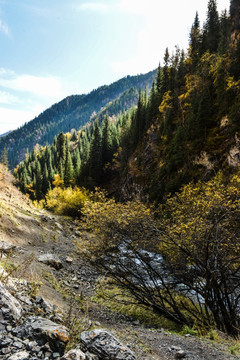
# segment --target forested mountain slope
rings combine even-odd
[[[134,76],[128,76],[108,86],[106,85],[99,88],[86,95],[73,95],[66,98],[45,111],[33,120],[4,137],[0,139],[0,152],[6,146],[8,153],[8,158],[10,167],[16,166],[19,161],[23,160],[27,148],[31,151],[34,145],[39,144],[44,146],[47,142],[52,143],[54,136],[59,134],[61,131],[68,132],[72,129],[78,129],[90,121],[92,117],[97,117],[100,110],[102,113],[105,108],[112,115],[123,111],[136,104],[137,99],[136,95],[136,91],[146,86],[150,87],[157,71],[152,71],[146,74]]]

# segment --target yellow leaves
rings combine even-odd
[[[82,227],[86,230],[91,230],[91,232],[95,234],[94,240],[89,245],[88,250],[93,254],[103,254],[109,250],[124,239],[131,239],[138,247],[141,242],[142,247],[144,248],[146,242],[149,242],[149,237],[151,237],[151,229],[153,220],[150,209],[143,204],[137,201],[135,201],[124,203],[117,203],[114,199],[110,199],[104,196],[100,196],[98,201],[86,201],[84,206],[83,213]]]
[[[28,190],[28,192],[33,193],[34,193],[35,189],[34,191],[34,186],[32,181],[31,183],[26,185],[26,187]]]
[[[46,207],[53,210],[58,214],[73,216],[80,216],[83,207],[85,203],[89,197],[88,192],[84,189],[80,189],[76,187],[74,189],[70,188],[63,189],[58,186],[48,192],[46,196]]]
[[[61,178],[59,174],[55,174],[57,175],[54,175],[54,179],[53,184],[55,187],[63,187],[64,183],[64,182]]]
[[[233,76],[229,76],[226,80],[227,84],[226,90],[228,91],[231,90],[238,91],[239,93],[240,87],[240,80],[236,81],[235,81]]]
[[[171,109],[173,105],[172,104],[172,100],[173,98],[171,94],[171,91],[167,91],[166,93],[165,91],[165,95],[164,93],[163,99],[159,107],[159,112],[165,115],[167,111],[167,110]]]
[[[166,232],[164,239],[170,245],[165,247],[164,251],[172,260],[177,261],[178,256],[182,256],[182,249],[187,252],[191,252],[191,257],[199,259],[207,254],[203,251],[209,252],[214,251],[222,252],[222,256],[232,257],[239,254],[239,240],[236,235],[239,228],[240,198],[240,179],[239,175],[234,175],[228,184],[223,184],[221,172],[215,178],[206,183],[200,182],[196,184],[188,184],[176,195],[168,199],[162,212],[163,216],[163,223],[162,225]]]

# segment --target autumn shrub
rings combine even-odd
[[[163,233],[159,248],[172,272],[179,283],[183,283],[188,292],[194,292],[198,305],[194,311],[199,312],[199,316],[207,321],[213,316],[217,328],[233,335],[238,335],[240,331],[239,307],[240,303],[240,230],[239,224],[240,212],[240,179],[239,175],[234,175],[227,184],[223,183],[221,173],[207,183],[200,182],[184,186],[181,192],[170,198],[162,209],[163,220],[159,226]]]
[[[177,323],[191,327],[195,326],[210,329],[215,326],[220,330],[237,337],[240,329],[239,309],[240,305],[240,233],[239,221],[240,215],[240,177],[236,175],[232,177],[228,183],[224,184],[220,173],[210,182],[185,185],[180,192],[173,196],[168,198],[165,204],[160,207],[158,212],[154,214],[149,208],[140,202],[134,201],[123,204],[104,197],[99,201],[86,201],[83,210],[82,226],[94,234],[84,245],[84,255],[105,274],[113,278],[119,288],[126,289],[133,296],[136,302],[152,309],[157,314]]]
[[[46,209],[53,210],[56,214],[69,216],[76,217],[80,216],[85,203],[89,199],[89,195],[88,191],[83,188],[81,189],[76,187],[71,189],[71,187],[64,189],[60,187],[56,187],[52,190],[50,190],[46,196]]]

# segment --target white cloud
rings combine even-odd
[[[150,0],[146,1],[138,0],[122,0],[118,3],[117,3],[116,7],[124,11],[129,13],[140,14],[146,14],[153,5],[154,8],[157,4],[159,7],[159,0]]]
[[[25,122],[29,121],[34,118],[35,114],[33,112],[27,111],[16,110],[0,107],[0,134],[2,134],[10,130],[13,130],[24,124]]]
[[[51,97],[60,97],[62,92],[61,83],[60,79],[50,76],[36,76],[24,74],[22,75],[18,75],[8,70],[4,69],[0,69],[0,86],[6,88],[14,90],[28,92],[38,96]]]
[[[84,3],[79,6],[78,5],[78,10],[81,11],[87,10],[99,12],[107,12],[109,8],[110,7],[105,4],[101,3]]]
[[[114,71],[120,74],[135,74],[149,71],[158,66],[159,61],[162,61],[166,47],[168,47],[170,51],[174,50],[175,45],[179,45],[182,48],[186,48],[188,44],[188,28],[192,24],[185,24],[185,27],[182,26],[182,20],[180,15],[184,9],[182,3],[178,1],[169,0],[162,5],[162,1],[156,0],[150,0],[146,1],[140,0],[121,0],[117,6],[121,10],[139,17],[142,26],[136,37],[134,56],[121,61],[117,60],[111,64]],[[185,0],[185,1],[189,6],[184,8],[185,13],[188,13],[194,20],[196,3]],[[171,17],[165,15],[171,13]]]
[[[10,33],[9,26],[8,28],[7,24],[3,23],[3,22],[0,18],[0,31],[6,35],[9,35]]]
[[[14,72],[11,70],[3,68],[0,68],[0,76],[10,76],[14,75]]]
[[[20,103],[19,98],[9,93],[4,91],[0,91],[0,103],[5,104],[9,104],[7,105],[13,104]]]
[[[26,74],[20,75],[11,70],[0,68],[0,104],[5,105],[0,107],[0,134],[10,130],[12,130],[31,120],[54,103],[61,100],[66,95],[61,79],[53,76],[38,76]]]

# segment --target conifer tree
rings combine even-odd
[[[27,165],[29,161],[30,156],[28,148],[27,149],[25,154],[24,163],[26,165]]]
[[[220,37],[220,28],[219,15],[217,9],[217,5],[216,0],[209,0],[208,6],[207,19],[205,26],[206,40],[206,46],[210,53],[216,52],[218,48]]]
[[[37,201],[41,200],[43,196],[42,191],[42,183],[41,166],[39,160],[36,160],[35,169],[36,169],[35,174],[35,197]]]
[[[142,138],[143,134],[143,131],[145,127],[144,106],[144,95],[140,88],[139,93],[137,108],[135,122],[135,145],[136,147],[138,140]]]
[[[102,138],[102,164],[103,166],[109,162],[111,161],[112,153],[112,146],[110,135],[110,129],[109,118],[107,114],[104,119],[103,125]]]
[[[162,84],[161,88],[160,99],[162,100],[164,93],[169,90],[169,63],[170,57],[169,53],[168,48],[166,48],[164,56],[164,63],[162,79]]]
[[[58,169],[58,173],[62,181],[64,178],[64,171],[65,167],[64,166],[63,161],[61,158],[59,164]]]
[[[231,24],[230,19],[227,14],[227,13],[226,9],[222,14],[220,18],[220,38],[218,48],[218,53],[223,54],[225,54],[227,51],[229,47],[230,43],[230,38]]]
[[[58,163],[59,167],[60,166],[60,162],[62,159],[62,164],[64,167],[66,156],[66,145],[65,147],[66,141],[65,136],[63,132],[62,132],[58,135],[57,140],[57,147]]]
[[[96,122],[94,128],[93,133],[93,137],[91,143],[90,149],[89,164],[89,175],[91,178],[94,184],[98,184],[101,178],[102,166],[102,161],[101,140],[101,136],[99,127],[98,122]]]
[[[71,141],[76,142],[78,139],[76,130],[74,129],[71,137]]]
[[[21,173],[20,189],[24,194],[28,192],[27,191],[28,177],[26,167],[24,167]]]
[[[69,149],[68,150],[66,154],[65,170],[64,173],[64,185],[67,187],[71,186],[72,184],[73,179],[74,175],[74,169],[73,167],[71,155]]]
[[[159,97],[160,97],[160,96],[162,92],[162,88],[163,76],[163,72],[160,64],[160,62],[157,70],[156,85],[156,90]],[[161,99],[159,99],[159,104],[161,101]]]
[[[199,59],[200,45],[201,40],[200,25],[198,13],[197,11],[194,22],[191,29],[190,36],[190,44],[189,54],[192,61],[194,67],[196,66]]]
[[[76,148],[76,149],[73,155],[73,159],[74,173],[74,179],[75,177],[77,184],[78,182],[78,181],[80,174],[81,168],[81,164],[80,153],[79,148]]]
[[[51,188],[51,187],[49,179],[49,175],[46,162],[45,161],[44,168],[42,182],[42,194],[45,196],[47,193]]]

